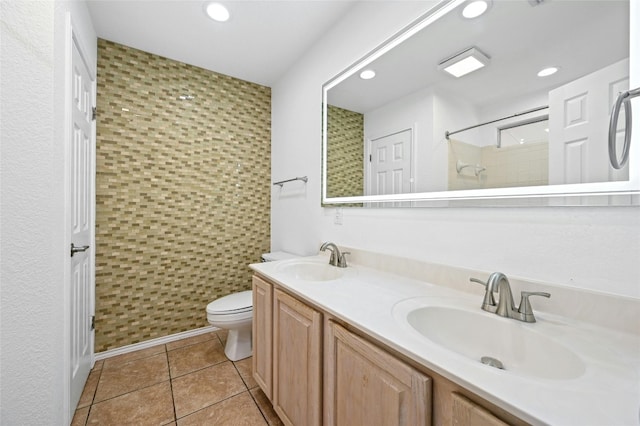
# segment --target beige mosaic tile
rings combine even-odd
[[[174,61],[104,40],[98,40],[97,146],[96,161],[96,353],[208,325],[204,307],[216,298],[251,287],[251,273],[247,265],[259,261],[260,255],[270,248],[270,185],[271,92],[269,88]]]
[[[327,196],[332,197],[357,196],[364,195],[364,115],[359,113],[333,106],[328,106],[328,131],[327,136],[328,142],[327,165],[328,172],[327,181]]]

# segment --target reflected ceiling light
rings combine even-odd
[[[366,80],[374,78],[376,74],[375,71],[371,70],[372,69],[368,69],[363,71],[360,73],[360,78]]]
[[[544,77],[549,76],[555,74],[558,70],[558,68],[556,67],[547,67],[549,68],[545,68],[538,72],[537,75],[539,77]]]
[[[486,12],[490,6],[490,2],[487,0],[474,0],[465,5],[462,12],[463,17],[468,19],[472,19],[480,16]]]
[[[471,47],[440,62],[437,69],[443,70],[456,77],[460,77],[479,69],[489,64],[490,58],[482,52],[477,47]]]
[[[230,19],[230,14],[227,8],[223,5],[219,3],[208,3],[205,8],[206,14],[212,19],[218,22],[224,22]]]

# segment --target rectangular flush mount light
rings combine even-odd
[[[471,47],[444,60],[439,63],[438,69],[443,70],[456,77],[460,77],[488,65],[490,58],[478,49],[475,47]]]

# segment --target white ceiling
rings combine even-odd
[[[436,88],[456,99],[463,100],[480,108],[548,91],[629,56],[629,0],[547,0],[536,6],[525,0],[494,0],[493,5],[484,16],[470,20],[462,17],[460,7],[429,26],[367,67],[376,70],[377,76],[371,80],[362,80],[355,74],[330,90],[329,103],[350,110],[365,113],[401,97],[425,88]],[[488,67],[456,79],[438,69],[438,64],[444,59],[474,45],[492,58]],[[551,77],[541,78],[535,76],[541,69],[552,65],[560,67],[560,71]]]
[[[364,112],[402,95],[436,84],[450,93],[479,105],[497,102],[506,97],[547,90],[624,57],[628,51],[628,0],[547,0],[534,8],[528,0],[494,0],[493,6],[485,16],[474,20],[465,20],[454,11],[376,62],[377,78],[364,82],[355,75],[331,91],[331,103],[351,110]],[[87,0],[94,26],[99,37],[155,54],[263,85],[273,86],[298,59],[354,6],[356,0],[216,0],[226,5],[232,14],[227,23],[215,23],[204,14],[204,7],[211,0]],[[492,57],[492,64],[485,69],[456,80],[436,69],[439,60],[474,44]],[[561,72],[551,78],[539,79],[534,74],[548,64],[561,65]],[[396,71],[404,72],[400,78]]]
[[[198,0],[172,0],[168,1],[142,0],[87,0],[88,6],[98,37],[148,52],[231,76],[267,86],[271,86],[330,28],[356,3],[352,0],[290,0],[286,1],[218,0],[230,9],[231,19],[225,23],[218,23],[208,18],[204,12],[204,6],[210,1]]]

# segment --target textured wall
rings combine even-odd
[[[215,73],[100,39],[98,61],[96,264],[96,352],[200,327],[207,325],[205,305],[220,296],[250,288],[250,272],[247,265],[259,261],[261,254],[270,248],[270,88]],[[180,100],[181,95],[190,95],[194,99]]]
[[[364,149],[364,115],[359,113],[329,105],[328,110],[327,138],[328,142],[327,165],[328,174],[327,185],[327,197],[339,197],[364,195],[364,167],[363,163]]]
[[[71,338],[68,326],[69,310],[65,299],[69,292],[69,221],[65,219],[66,210],[65,201],[67,153],[65,99],[67,75],[65,49],[70,40],[67,36],[67,18],[72,17],[74,34],[81,44],[90,67],[95,70],[96,38],[85,2],[68,1],[0,1],[0,243],[0,425],[67,425],[71,422],[67,389],[70,366],[66,352]]]

